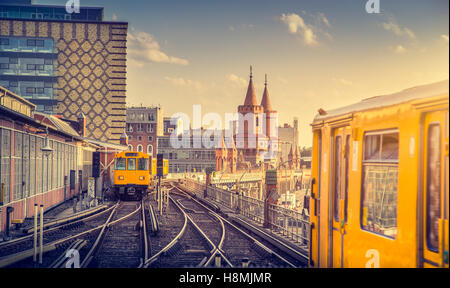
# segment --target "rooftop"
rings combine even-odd
[[[42,5],[34,4],[32,0],[2,0],[0,4],[0,19],[22,19],[45,20],[72,21],[101,22],[104,20],[104,7],[80,7],[79,13],[68,13],[66,10],[66,6],[58,5]],[[67,1],[62,1],[60,2],[64,3]]]

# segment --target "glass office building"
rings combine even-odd
[[[126,126],[126,68],[128,23],[116,21],[104,21],[104,7],[80,7],[79,12],[68,13],[65,6],[66,0],[61,1],[61,5],[35,5],[32,0],[0,0],[0,85],[35,104],[37,111],[52,114],[57,114],[69,120],[77,121],[77,116],[83,113],[86,117],[86,137],[106,142],[119,143]]]
[[[57,85],[56,70],[57,72],[57,54],[55,48],[53,39],[49,38],[13,37],[0,37],[0,85],[37,105],[37,110],[52,114],[57,104],[55,89]]]

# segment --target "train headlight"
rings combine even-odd
[[[120,180],[124,180],[124,176],[119,176],[118,179]]]
[[[141,181],[145,180],[145,176],[140,176],[139,179]]]

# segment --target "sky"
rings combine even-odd
[[[309,147],[312,143],[311,123],[320,108],[328,110],[351,104],[366,98],[395,92],[415,86],[449,79],[449,0],[380,0],[380,13],[367,14],[365,7],[367,0],[226,0],[221,1],[209,0],[159,0],[80,0],[82,6],[104,6],[105,20],[125,21],[129,23],[128,37],[127,102],[129,106],[143,106],[160,105],[168,117],[179,112],[191,115],[195,104],[202,104],[202,113],[219,113],[225,119],[224,113],[237,113],[237,106],[244,103],[249,77],[249,66],[253,66],[254,82],[258,101],[261,101],[264,88],[264,75],[268,74],[268,86],[272,107],[279,112],[279,124],[292,123],[295,116],[299,119],[300,145]],[[36,4],[52,4],[65,5],[66,0],[35,0]]]

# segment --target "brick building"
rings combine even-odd
[[[147,153],[154,157],[156,157],[158,142],[157,138],[164,135],[164,128],[163,109],[159,107],[131,107],[127,109],[127,127],[126,132],[128,136],[128,146],[130,151],[135,151]]]

